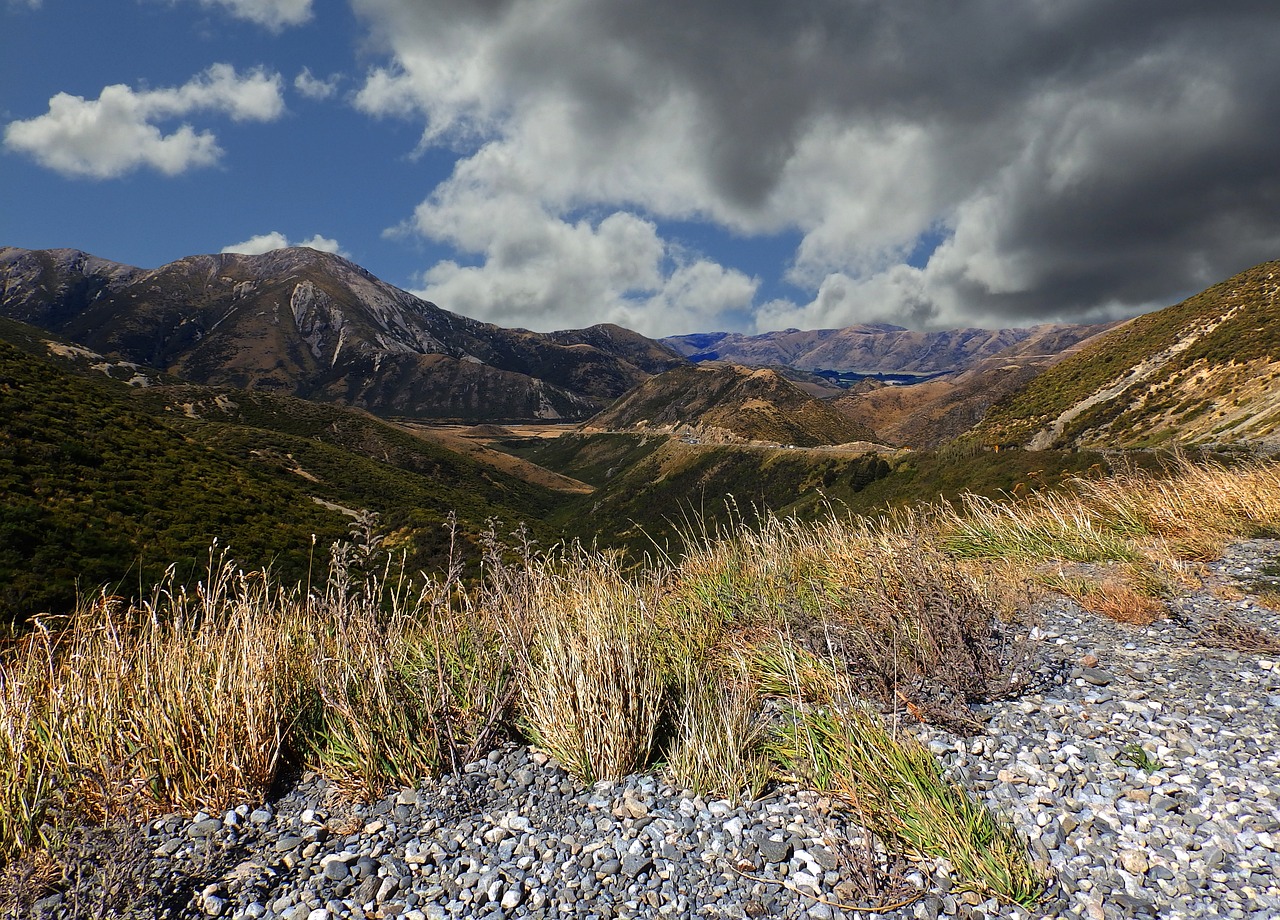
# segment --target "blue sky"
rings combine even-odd
[[[920,329],[1101,320],[1159,307],[1280,252],[1280,15],[1270,3],[1137,3],[1001,0],[944,7],[925,2],[645,0],[0,0],[0,245],[76,248],[146,268],[191,254],[304,243],[341,252],[381,277],[455,311],[497,323],[545,330],[612,321],[655,335],[730,329],[748,331],[886,321]]]

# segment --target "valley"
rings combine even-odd
[[[1172,307],[1120,324],[924,334],[886,326],[742,336],[685,337],[658,342],[614,326],[546,334],[504,330],[459,317],[398,291],[337,256],[300,249],[256,257],[194,257],[148,272],[69,250],[37,251],[0,249],[0,341],[6,342],[6,500],[0,511],[8,536],[0,547],[0,619],[73,604],[79,584],[148,585],[170,562],[196,578],[215,538],[248,566],[272,566],[287,581],[327,568],[331,547],[350,535],[354,513],[370,512],[408,572],[440,571],[459,562],[474,576],[484,534],[522,527],[543,548],[574,540],[619,551],[634,565],[654,551],[674,558],[706,535],[775,514],[812,521],[834,514],[871,515],[965,495],[1023,495],[1124,468],[1160,468],[1163,452],[1207,447],[1224,456],[1270,450],[1280,413],[1275,341],[1275,263],[1267,263]],[[159,444],[187,474],[180,487],[147,464]],[[278,527],[268,533],[242,505],[271,510]],[[92,423],[64,406],[93,407]]]

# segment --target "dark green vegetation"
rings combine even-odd
[[[202,576],[214,538],[248,569],[270,565],[282,582],[298,582],[325,568],[331,543],[346,536],[352,517],[340,509],[377,511],[390,546],[407,554],[408,569],[442,567],[449,552],[448,515],[456,511],[463,540],[473,540],[491,517],[513,526],[527,521],[541,540],[556,494],[434,446],[366,414],[270,394],[183,386],[131,389],[94,371],[83,377],[38,354],[49,349],[30,328],[7,322],[0,329],[0,605],[0,623],[45,610],[68,610],[79,593],[92,594],[100,588],[130,597],[150,590],[170,564],[176,565],[179,584]]]
[[[1214,399],[1228,394],[1219,392],[1220,369],[1261,359],[1272,361],[1280,359],[1280,308],[1275,299],[1280,262],[1264,262],[1175,305],[1133,319],[1032,380],[1029,384],[993,407],[972,434],[986,444],[1021,444],[1076,404],[1109,385],[1118,385],[1116,394],[1073,419],[1057,439],[1058,444],[1072,444],[1088,431],[1110,424],[1119,435],[1113,442],[1117,446],[1135,446],[1122,438],[1156,413],[1174,411],[1184,423],[1207,411]],[[1119,386],[1123,378],[1144,362],[1154,362],[1160,366],[1131,385]],[[1186,391],[1170,385],[1187,381]]]
[[[600,433],[590,434],[566,433],[557,438],[512,438],[499,442],[495,446],[513,455],[597,487],[605,486],[610,479],[643,460],[670,440],[669,435],[661,434]]]
[[[1085,451],[992,451],[973,446],[952,446],[938,451],[865,453],[724,445],[691,445],[676,438],[627,434],[568,434],[554,440],[509,439],[494,446],[596,486],[598,491],[562,508],[555,520],[566,533],[641,553],[656,547],[675,555],[683,550],[681,534],[725,527],[736,520],[771,513],[817,521],[832,511],[872,514],[917,503],[956,499],[966,491],[989,496],[1059,488],[1069,476],[1112,472],[1112,464],[1100,453]],[[1134,458],[1138,465],[1159,465],[1156,456]]]
[[[0,494],[0,621],[46,609],[67,610],[74,602],[78,587],[89,593],[104,585],[113,593],[132,594],[157,582],[168,564],[176,564],[183,580],[200,572],[215,536],[249,566],[272,565],[282,577],[305,578],[313,532],[323,548],[346,531],[342,517],[318,506],[298,487],[242,464],[156,420],[128,403],[126,393],[117,383],[75,377],[0,340]]]

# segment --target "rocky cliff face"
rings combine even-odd
[[[584,418],[658,371],[684,363],[674,351],[614,326],[545,335],[506,329],[453,314],[389,285],[342,257],[305,248],[284,249],[257,256],[233,254],[191,256],[150,271],[122,265],[73,250],[36,251],[0,248],[0,314],[35,325],[109,356],[145,364],[197,383],[269,389],[304,397],[339,401],[380,414],[482,421]]]

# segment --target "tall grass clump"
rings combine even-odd
[[[381,574],[369,577],[355,590],[345,590],[347,579],[331,572],[327,594],[312,602],[312,614],[318,631],[314,653],[315,708],[313,729],[307,733],[308,757],[322,772],[357,796],[374,797],[390,786],[411,786],[446,769],[458,769],[484,751],[501,733],[514,693],[512,662],[495,624],[460,600],[455,571],[442,580],[428,579],[420,591],[392,581],[390,565]]]
[[[949,860],[957,886],[1030,907],[1044,892],[1045,878],[1030,862],[1026,847],[1013,828],[947,778],[933,755],[913,737],[890,731],[859,696],[838,660],[822,657],[795,646],[790,637],[780,634],[747,653],[745,660],[761,691],[782,701],[782,715],[772,726],[768,749],[783,771],[804,784],[835,795],[886,846],[916,858]]]
[[[209,579],[190,594],[165,583],[142,606],[128,607],[110,596],[82,605],[68,618],[44,618],[4,656],[0,672],[0,780],[6,791],[0,815],[0,847],[8,853],[55,839],[67,822],[97,821],[174,810],[218,809],[235,800],[261,796],[277,775],[289,732],[306,704],[309,630],[288,593],[275,588],[265,573],[243,574],[228,563],[210,567]]]
[[[1009,674],[991,641],[1003,606],[972,572],[960,566],[944,552],[926,516],[906,512],[895,517],[869,520],[832,518],[815,524],[769,516],[757,530],[743,530],[693,549],[680,566],[665,604],[686,621],[719,624],[720,632],[748,639],[783,630],[819,655],[836,654],[858,672],[865,692],[890,698],[910,685],[927,684],[947,696],[973,700],[1007,690]]]
[[[648,764],[663,709],[666,680],[661,664],[662,639],[657,628],[659,582],[654,578],[625,576],[614,558],[572,548],[558,555],[530,564],[494,599],[516,656],[520,675],[520,714],[530,734],[570,772],[589,783],[602,779],[617,779]]]
[[[753,799],[759,795],[771,778],[773,769],[765,750],[768,723],[761,712],[759,695],[748,681],[745,671],[728,663],[708,670],[691,661],[681,681],[681,696],[675,706],[675,731],[666,765],[667,772],[685,787],[700,795],[711,794],[733,800]]]
[[[1140,557],[1132,539],[1148,533],[1139,524],[1096,514],[1075,496],[1057,493],[1038,493],[1015,503],[970,494],[962,497],[959,509],[944,505],[941,516],[944,528],[944,547],[958,557],[1035,562],[1048,559],[1075,561],[1136,561]]]
[[[1024,561],[1139,562],[1149,557],[1151,543],[1163,542],[1182,558],[1216,558],[1228,539],[1280,532],[1280,478],[1274,463],[1260,461],[1228,467],[1215,463],[1196,463],[1179,456],[1162,475],[1136,469],[1102,478],[1075,477],[1065,493],[1040,493],[1017,502],[966,495],[959,508],[946,507],[938,517],[946,548],[960,557],[1019,559]]]

